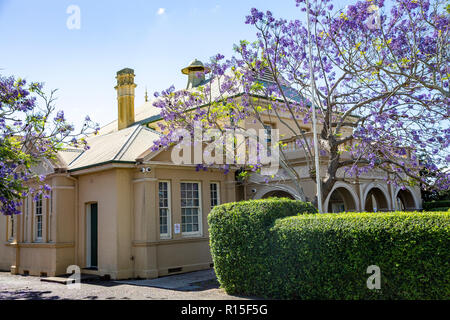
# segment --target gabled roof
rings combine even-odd
[[[140,125],[134,125],[128,128],[107,134],[99,135],[90,137],[86,140],[90,148],[81,152],[75,152],[71,149],[61,152],[63,158],[68,160],[67,169],[70,171],[80,170],[89,167],[110,162],[117,162],[134,163],[136,158],[152,146],[154,141],[160,137],[160,134],[155,131]]]
[[[161,119],[160,113],[161,109],[153,106],[153,104],[158,98],[154,98],[137,108],[135,114],[135,124],[146,124],[157,121]],[[226,98],[240,96],[245,92],[243,88],[240,84],[235,93],[226,92],[228,91],[223,92],[220,87],[223,82],[216,78],[205,80],[201,85],[211,84],[211,93],[210,98],[212,101]],[[288,99],[292,102],[300,102],[305,99],[300,96],[296,90],[292,88],[282,85],[283,89]],[[118,123],[116,119],[100,129],[99,134],[102,135],[108,134],[113,132],[117,132],[118,128]],[[266,69],[264,73],[259,79],[259,80],[265,88],[275,84],[273,77]],[[259,93],[255,92],[253,96],[258,96],[262,98],[267,98]],[[187,91],[194,91],[198,88],[191,88]],[[282,83],[284,84],[286,80],[282,79]],[[228,72],[231,76],[231,71]]]
[[[60,167],[67,168],[70,163],[81,154],[83,153],[83,149],[73,148],[67,148],[57,153],[57,157],[58,163],[56,164]]]
[[[149,118],[153,117],[160,118],[160,109],[153,106],[154,99],[145,103],[136,109],[135,114],[135,123],[139,123]],[[117,119],[102,127],[99,132],[100,135],[103,135],[118,131],[118,123]]]
[[[123,138],[124,133],[137,126],[145,125],[162,119],[160,115],[161,109],[153,106],[154,102],[159,98],[154,98],[137,108],[135,114],[135,123],[132,127],[119,131],[118,130],[118,121],[116,120],[102,127],[99,132],[100,137],[104,137],[113,134],[118,134],[119,140]],[[200,85],[211,85],[211,90],[210,99],[214,101],[242,95],[244,92],[242,85],[239,85],[235,92],[231,93],[227,91],[223,92],[220,87],[223,82],[218,80],[218,78],[208,79]],[[305,97],[301,96],[297,90],[289,86],[288,82],[282,78],[280,80],[283,91],[287,99],[291,103],[302,103],[306,102]],[[276,84],[272,74],[266,69],[258,79],[258,80],[266,89]],[[254,92],[251,96],[263,98],[268,98],[264,92]],[[81,164],[82,160],[75,159],[77,160],[70,163],[70,167]],[[104,147],[104,149],[108,149],[108,154],[112,152],[108,148],[110,147]],[[190,88],[189,91],[194,91],[198,88]],[[157,132],[150,129],[149,130],[155,134],[159,134]],[[118,143],[117,141],[112,141],[111,149],[113,144]],[[94,145],[88,144],[91,145],[91,149],[94,149]],[[277,100],[281,101],[281,96]],[[120,134],[120,132],[125,130],[126,131]],[[108,144],[111,142],[103,142]],[[144,149],[141,153],[145,152]],[[103,141],[101,138],[99,141]]]

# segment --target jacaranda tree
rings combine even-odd
[[[94,133],[98,130],[98,125],[94,123],[86,116],[82,129],[76,134],[75,129],[65,118],[63,111],[55,111],[55,89],[48,95],[43,90],[43,85],[38,83],[27,84],[26,80],[0,76],[0,213],[7,215],[19,214],[22,199],[30,193],[36,198],[43,194],[46,198],[51,187],[44,183],[45,177],[34,174],[33,167],[40,162],[46,160],[52,161],[56,159],[56,153],[69,145],[88,148],[84,135]],[[29,187],[30,183],[39,187],[33,189]],[[42,103],[38,103],[38,98],[42,99]]]
[[[317,111],[320,155],[326,164],[322,185],[323,199],[329,194],[338,179],[357,176],[373,170],[381,170],[387,183],[401,186],[418,185],[426,188],[449,189],[449,175],[438,168],[448,165],[450,158],[448,150],[450,138],[449,117],[449,8],[443,1],[411,0],[396,0],[386,6],[383,1],[361,1],[336,11],[329,0],[310,1],[310,26],[312,42],[312,60],[309,59],[307,25],[300,20],[289,21],[275,18],[272,13],[253,9],[245,21],[256,29],[256,42],[241,41],[235,48],[236,55],[227,61],[220,53],[209,64],[211,80],[194,89],[177,91],[172,87],[154,95],[159,98],[154,105],[160,108],[165,124],[161,126],[168,134],[155,143],[155,149],[179,142],[179,137],[174,133],[179,128],[188,129],[193,135],[195,122],[201,122],[205,130],[215,128],[224,132],[228,129],[242,129],[244,122],[249,120],[263,124],[261,115],[268,114],[278,119],[296,139],[296,143],[305,153],[311,176],[314,177],[314,151],[311,138],[304,129],[311,121],[313,108]],[[287,159],[281,143],[280,164],[297,184],[299,194],[303,195],[297,174]],[[297,0],[300,17],[307,10],[305,1]],[[244,169],[257,172],[262,166],[248,165]],[[288,114],[295,121],[287,123],[280,115]],[[309,67],[313,65],[315,80],[312,86]],[[427,154],[426,158],[418,161],[417,154]]]

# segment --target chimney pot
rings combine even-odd
[[[196,59],[190,63],[188,67],[181,69],[182,73],[188,75],[188,80],[187,89],[189,89],[202,85],[205,80],[205,74],[209,73],[210,69],[209,68],[204,66],[202,62]]]

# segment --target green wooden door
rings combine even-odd
[[[91,230],[91,247],[90,249],[91,259],[90,267],[97,267],[98,265],[98,206],[95,202],[95,204],[91,204],[91,212],[90,216],[91,220],[90,222]]]

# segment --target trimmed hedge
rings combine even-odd
[[[443,207],[449,208],[450,206],[450,200],[439,200],[441,201],[437,201],[423,202],[423,209],[426,210],[441,208],[445,208]],[[442,210],[445,211],[447,210]],[[433,211],[435,211],[434,209]]]
[[[441,212],[450,211],[450,207],[435,207],[437,208],[428,209],[428,211],[432,212],[439,211]]]
[[[216,274],[220,283],[230,293],[255,293],[264,292],[268,280],[270,276],[267,261],[271,258],[266,255],[272,251],[272,242],[269,230],[277,219],[296,215],[300,213],[317,213],[316,209],[312,204],[294,200],[284,199],[266,199],[262,200],[254,200],[229,203],[214,207],[208,217],[210,237],[210,245]]]
[[[450,213],[445,212],[421,213],[414,212],[319,214],[308,214],[290,217],[300,213],[316,211],[310,204],[289,200],[260,200],[227,204],[213,208],[209,217],[212,255],[219,282],[228,293],[285,299],[450,299]],[[381,268],[381,290],[368,290],[366,283],[369,276],[366,269],[373,264]]]

